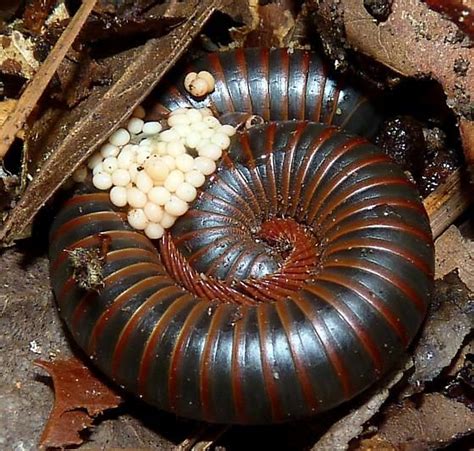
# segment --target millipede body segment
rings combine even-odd
[[[220,162],[217,172],[205,183],[192,207],[157,244],[128,226],[125,213],[112,206],[106,193],[86,191],[67,200],[53,223],[50,248],[51,278],[61,315],[78,344],[111,379],[159,408],[187,417],[212,422],[250,424],[279,422],[308,416],[332,408],[360,393],[393,367],[415,335],[426,313],[433,275],[433,245],[428,218],[417,193],[400,168],[364,138],[356,137],[320,121],[344,125],[368,135],[374,122],[372,110],[363,97],[349,89],[347,94],[334,80],[327,79],[321,61],[310,52],[254,49],[207,56],[192,69],[209,70],[216,79],[216,90],[209,99],[217,111],[255,112],[271,122],[237,135]],[[103,286],[91,291],[79,287],[68,255],[75,249],[102,249]],[[158,99],[156,110],[167,111],[194,102],[176,87],[171,87]],[[358,108],[369,112],[368,123],[356,115]],[[352,108],[337,103],[344,98]]]

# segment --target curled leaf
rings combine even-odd
[[[78,359],[73,358],[66,360],[47,361],[39,360],[35,361],[36,365],[46,370],[53,379],[55,398],[54,406],[40,440],[40,445],[47,447],[61,447],[81,444],[83,440],[79,433],[92,425],[94,418],[106,410],[117,407],[122,401],[121,397],[103,383]]]

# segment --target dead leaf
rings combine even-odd
[[[459,119],[464,119],[464,128],[472,128],[472,98],[474,91],[474,65],[468,63],[474,60],[474,48],[468,44],[468,39],[451,20],[432,10],[422,0],[392,0],[391,5],[391,12],[383,23],[375,20],[364,7],[365,2],[349,0],[312,0],[311,3],[318,17],[317,22],[322,30],[327,29],[323,39],[325,45],[331,53],[337,64],[347,64],[347,50],[349,46],[383,64],[396,73],[409,77],[428,77],[440,83],[447,97],[447,104],[458,115]],[[469,146],[469,140],[462,140],[467,162],[474,165],[474,148]]]
[[[392,449],[419,450],[435,449],[445,446],[462,437],[474,431],[474,413],[463,404],[437,393],[423,395],[420,402],[416,404],[407,400],[400,405],[393,404],[384,412],[385,420],[374,437],[363,440],[357,450],[388,450]]]
[[[110,64],[115,78],[110,86],[96,86],[89,97],[75,108],[69,111],[59,110],[50,111],[49,128],[43,129],[32,144],[41,149],[44,161],[40,169],[12,212],[0,231],[0,240],[5,244],[12,241],[26,228],[37,212],[87,156],[91,154],[127,117],[135,106],[140,103],[187,48],[215,9],[220,4],[220,0],[211,0],[200,3],[194,14],[183,24],[164,37],[150,40],[144,45],[112,57],[103,64]]]
[[[434,295],[428,316],[414,354],[415,372],[410,378],[411,388],[404,394],[407,396],[422,390],[425,383],[437,377],[443,369],[449,366],[461,347],[466,337],[472,330],[474,326],[474,317],[472,313],[474,309],[474,296],[459,279],[456,273],[452,272],[440,280],[436,280]]]
[[[288,46],[292,32],[295,26],[295,15],[291,7],[291,2],[284,0],[277,3],[270,3],[248,10],[253,14],[251,24],[231,30],[231,36],[238,45],[246,47],[283,47]]]
[[[462,403],[472,411],[474,411],[474,399],[473,395],[474,387],[474,354],[470,353],[463,356],[462,365],[454,375],[454,378],[450,378],[444,388],[443,393],[450,398]]]
[[[53,379],[55,398],[54,406],[40,440],[40,446],[49,447],[62,447],[81,444],[83,440],[79,433],[92,425],[95,418],[106,410],[117,407],[123,399],[103,383],[78,359],[72,358],[68,360],[45,361],[39,360],[35,361],[36,365],[46,370]]]
[[[452,362],[448,372],[447,371],[447,376],[455,376],[464,366],[469,354],[474,355],[474,340],[471,340],[462,347],[460,351]]]
[[[474,38],[474,3],[463,0],[423,0],[428,4],[431,9],[438,11],[445,15],[449,16],[451,20],[472,38]]]
[[[390,393],[391,388],[395,386],[402,378],[405,372],[413,366],[412,360],[408,360],[402,370],[387,376],[382,383],[372,389],[364,396],[365,402],[347,415],[332,425],[311,449],[311,451],[342,450],[348,449],[350,441],[359,436],[363,429],[364,424],[372,418],[376,414],[387,399]]]
[[[29,37],[17,30],[13,30],[10,35],[4,35],[0,36],[0,73],[22,77],[28,79],[33,77],[40,64],[34,55],[35,47],[33,40]]]
[[[30,32],[34,34],[39,34],[40,31],[53,8],[55,6],[56,0],[31,0],[25,4],[25,10],[23,16],[23,24],[26,29]]]
[[[436,264],[435,269],[435,277],[440,278],[457,269],[460,280],[472,291],[474,291],[474,241],[463,237],[457,227],[453,225],[446,230],[446,232],[437,239],[435,245]]]
[[[0,126],[2,125],[10,114],[15,108],[18,101],[15,99],[7,99],[0,102]]]

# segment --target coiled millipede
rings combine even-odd
[[[122,211],[111,204],[106,193],[91,192],[76,195],[66,202],[53,223],[50,246],[51,278],[61,315],[78,344],[112,380],[160,408],[185,417],[213,422],[251,424],[279,422],[311,415],[334,407],[364,390],[394,365],[415,335],[425,315],[433,278],[433,245],[428,218],[415,188],[396,165],[366,140],[317,122],[340,124],[354,132],[370,134],[376,117],[368,102],[352,88],[343,88],[326,74],[323,64],[314,54],[302,51],[252,49],[209,55],[193,67],[208,70],[216,77],[216,90],[209,98],[216,110],[254,112],[270,122],[237,135],[214,175],[206,183],[192,207],[157,244],[130,228]],[[81,289],[75,281],[68,255],[72,249],[101,247],[106,238],[107,246],[103,267],[104,285],[99,291]],[[197,103],[173,85],[160,98],[156,110],[162,111]]]

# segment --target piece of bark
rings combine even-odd
[[[198,2],[194,15],[163,38],[152,39],[142,46],[112,57],[110,63],[115,70],[112,86],[96,86],[90,96],[71,111],[55,111],[51,113],[50,122],[51,127],[43,131],[43,136],[38,137],[37,145],[42,147],[46,160],[8,217],[0,231],[0,241],[7,245],[23,232],[38,211],[80,164],[87,157],[128,117],[131,112],[149,93],[190,44],[216,8],[220,5],[220,0],[211,0],[204,2]]]
[[[437,189],[424,199],[423,203],[430,219],[430,223],[434,239],[438,238],[469,206],[472,202],[474,190],[474,185],[469,183],[467,175],[460,169],[458,169],[450,175],[449,175],[445,182],[440,185]]]
[[[98,379],[96,375],[78,359],[72,358],[67,360],[47,361],[38,360],[34,363],[48,372],[53,379],[55,396],[54,406],[40,440],[40,446],[47,447],[62,447],[81,444],[83,440],[79,433],[92,425],[94,418],[108,409],[115,408],[122,402],[122,398]]]
[[[411,401],[407,400],[400,405],[393,404],[384,412],[385,420],[374,437],[362,441],[355,449],[367,451],[376,449],[385,450],[420,450],[437,449],[448,445],[462,437],[474,432],[474,413],[463,404],[438,393],[424,394],[421,401],[416,404]]]

